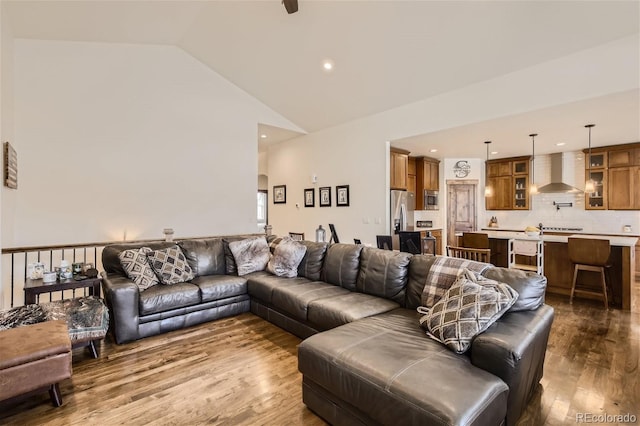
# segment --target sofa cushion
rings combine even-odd
[[[547,282],[547,278],[538,274],[515,269],[510,269],[497,267],[487,269],[482,275],[490,279],[507,284],[520,295],[509,311],[510,312],[529,310],[535,310],[544,304]]]
[[[122,251],[130,249],[138,249],[145,246],[154,250],[167,248],[175,245],[175,242],[163,242],[128,243],[120,244],[113,244],[105,246],[102,252],[102,264],[105,271],[109,274],[119,274],[126,277],[126,273],[122,267],[119,255]]]
[[[273,274],[280,277],[286,277],[290,278],[297,277],[298,271],[298,267],[307,250],[306,246],[303,245],[289,237],[284,237],[276,247],[267,265],[267,270]]]
[[[232,242],[240,241],[247,238],[242,236],[232,236],[223,238],[223,242],[225,257],[225,264],[226,274],[231,275],[238,275],[237,267],[234,256],[229,247],[229,244]]]
[[[218,238],[210,238],[208,239],[202,239],[181,241],[177,244],[182,250],[185,257],[195,276],[212,275],[220,275],[225,274],[226,270],[224,250],[224,245],[222,239]]]
[[[425,286],[423,290],[421,302],[423,307],[431,308],[437,301],[441,299],[446,292],[454,283],[460,274],[465,268],[476,273],[481,273],[492,265],[486,263],[478,262],[466,259],[437,256],[428,273]]]
[[[457,355],[436,341],[426,338],[418,323],[418,314],[414,311],[400,308],[389,312],[362,319],[312,336],[302,342],[298,348],[298,366],[304,376],[304,380],[313,382],[368,416],[373,424],[472,425],[500,425],[505,417],[509,389],[501,379],[471,364],[468,357]]]
[[[357,291],[360,292],[389,299],[404,305],[405,291],[408,279],[408,268],[412,255],[408,253],[390,251],[375,248],[365,247],[362,251],[360,257],[360,270],[358,276],[356,287]]]
[[[406,307],[414,310],[421,305],[421,299],[424,288],[426,284],[427,276],[430,269],[436,259],[436,256],[428,254],[426,255],[413,255],[410,260],[407,289],[406,287]]]
[[[271,305],[273,296],[273,292],[275,288],[284,287],[312,282],[304,277],[289,278],[277,277],[265,271],[263,272],[256,272],[246,276],[248,292],[251,297],[259,299]]]
[[[179,246],[175,245],[174,246],[159,250],[155,250],[147,252],[147,257],[151,266],[162,284],[169,285],[188,281],[194,278],[193,272]]]
[[[309,303],[307,316],[309,322],[313,324],[317,330],[327,330],[360,319],[374,315],[390,311],[399,307],[398,303],[378,297],[356,292],[352,292],[334,297],[328,297],[315,300]]]
[[[513,304],[518,296],[517,292],[506,284],[487,279],[481,276],[476,277],[474,273],[465,269],[448,291],[444,295],[431,309],[418,308],[419,312],[424,313],[420,320],[420,324],[427,330],[427,334],[432,338],[442,343],[458,354],[464,353],[469,349],[474,338],[483,332],[505,313]]]
[[[200,295],[200,291],[198,286],[188,283],[180,283],[169,286],[163,285],[158,285],[150,288],[145,291],[140,293],[139,298],[139,310],[141,315],[146,315],[197,304],[201,302]]]
[[[147,254],[152,251],[149,247],[140,247],[142,248],[130,249],[120,252],[118,256],[121,262],[122,267],[126,274],[138,287],[141,292],[152,286],[159,284],[159,280],[149,262]]]
[[[355,292],[359,268],[360,256],[363,246],[352,244],[344,244],[333,244],[328,247],[322,271],[322,281],[342,287]]]
[[[270,254],[268,245],[264,237],[253,237],[229,243],[229,247],[235,260],[237,267],[237,274],[241,276],[252,272],[261,271],[265,269],[270,258]]]
[[[275,307],[287,313],[300,320],[306,321],[308,306],[312,301],[328,297],[340,295],[346,295],[350,293],[348,290],[322,282],[308,282],[302,284],[273,288],[272,305]]]
[[[201,300],[204,302],[219,300],[235,296],[247,294],[247,280],[243,277],[224,275],[207,275],[205,276],[199,276],[194,278],[191,283],[199,287],[201,294]]]
[[[307,247],[306,253],[298,267],[298,276],[302,276],[314,281],[320,280],[323,264],[329,243],[322,242],[300,241],[300,243]]]

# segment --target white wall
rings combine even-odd
[[[257,155],[257,122],[295,129],[292,124],[248,95],[178,48],[163,46],[23,40],[15,40],[15,138],[19,161],[19,187],[13,200],[2,202],[2,246],[54,244],[145,238],[162,238],[162,228],[173,227],[177,237],[254,232],[256,223]]]
[[[8,15],[5,10],[5,3],[0,3],[0,143],[8,141],[19,150],[19,142],[14,139],[13,116],[13,101],[14,97],[13,86],[13,38],[9,21]],[[7,189],[2,182],[0,193],[0,207],[14,200],[15,190]],[[0,310],[7,307],[4,302],[5,298],[4,288],[0,284]],[[4,263],[0,262],[0,277],[2,276],[3,264]],[[4,219],[0,210],[0,222]],[[0,242],[2,236],[0,228]]]
[[[639,87],[638,38],[632,36],[572,55],[388,111],[278,144],[267,151],[270,185],[287,184],[287,204],[270,205],[270,220],[275,234],[282,234],[292,231],[305,232],[307,239],[313,239],[313,231],[319,224],[336,223],[341,240],[350,241],[355,237],[369,243],[375,243],[375,235],[389,232],[386,223],[388,205],[388,155],[384,142],[418,134],[431,132],[495,118],[632,89]],[[311,173],[318,173],[319,181],[315,187],[340,185],[351,184],[351,208],[304,208],[302,202],[303,188],[312,186],[310,179]],[[522,150],[529,151],[528,145]]]

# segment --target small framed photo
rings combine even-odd
[[[342,185],[340,186],[336,186],[336,206],[340,207],[341,206],[349,206],[349,185]]]
[[[314,188],[306,188],[308,189],[304,189],[304,206],[307,207],[314,207],[315,205],[315,192]]]
[[[274,204],[285,204],[286,202],[286,185],[275,185],[277,186],[273,186],[273,200]]]
[[[320,187],[319,190],[319,203],[320,207],[331,207],[331,187]]]

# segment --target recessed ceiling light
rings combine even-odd
[[[259,136],[263,139],[266,139],[267,137],[267,135],[266,134],[262,134]]]
[[[494,155],[500,153],[497,151],[492,151],[491,154]]]
[[[334,67],[334,63],[332,60],[328,59],[327,59],[323,61],[322,65],[324,70],[327,71],[332,71]]]
[[[438,149],[430,149],[429,152],[434,153],[438,151]]]
[[[559,143],[554,144],[557,146],[563,146],[567,143],[563,142],[559,142]]]

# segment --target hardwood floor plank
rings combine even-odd
[[[251,314],[244,314],[121,345],[115,345],[109,338],[100,344],[101,358],[93,359],[82,349],[74,350],[73,377],[61,384],[63,407],[53,408],[46,392],[12,404],[0,403],[0,424],[31,425],[141,424],[160,425],[208,424],[219,425],[325,425],[323,421],[304,406],[301,394],[301,376],[297,369],[297,349],[300,339]],[[618,311],[605,311],[597,301],[577,300],[569,306],[567,297],[551,295],[546,301],[557,309],[546,356],[544,377],[518,425],[561,425],[575,423],[577,412],[640,415],[640,314]]]

